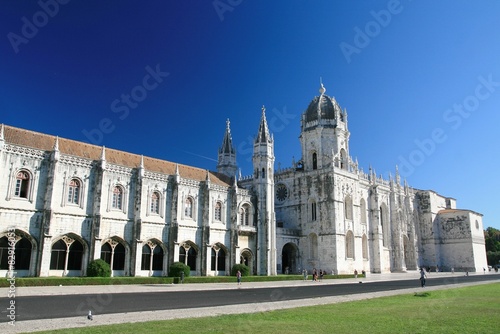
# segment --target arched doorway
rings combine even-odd
[[[285,274],[297,273],[298,271],[298,250],[296,245],[292,243],[288,243],[283,246],[282,253],[282,273]]]
[[[248,268],[249,266],[250,274],[252,275],[256,274],[255,273],[254,269],[253,256],[252,252],[248,249],[243,249],[240,255],[240,263],[246,265]]]

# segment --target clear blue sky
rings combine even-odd
[[[402,176],[415,188],[432,190],[457,199],[458,207],[484,214],[484,225],[500,229],[499,204],[500,177],[495,167],[499,166],[500,80],[500,3],[494,0],[474,1],[251,1],[247,0],[193,1],[94,1],[42,0],[38,1],[1,1],[0,6],[0,122],[19,127],[213,170],[228,117],[243,176],[251,173],[251,138],[257,133],[262,104],[266,106],[268,120],[275,139],[276,167],[290,167],[293,158],[300,159],[300,115],[318,92],[320,76],[327,90],[348,112],[351,154],[367,172],[370,166],[386,178],[399,166]]]

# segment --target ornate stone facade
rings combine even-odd
[[[0,275],[7,276],[9,248],[14,246],[16,257],[15,269],[18,276],[85,276],[88,262],[99,257],[111,264],[114,276],[167,276],[170,263],[180,261],[190,265],[193,275],[227,275],[235,263],[246,263],[254,274],[263,275],[319,269],[342,274],[365,271],[374,273],[413,270],[421,266],[460,270],[477,271],[486,266],[482,216],[470,210],[458,210],[454,199],[441,196],[432,191],[417,190],[401,182],[398,171],[388,180],[378,177],[372,169],[365,174],[350,157],[347,114],[321,85],[320,95],[314,98],[302,116],[300,139],[302,159],[289,168],[274,170],[274,139],[268,128],[264,108],[254,143],[253,176],[246,178],[236,177],[237,164],[228,121],[218,156],[217,172],[210,171],[3,125],[0,130]]]

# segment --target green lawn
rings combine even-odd
[[[50,333],[160,333],[283,333],[291,334],[296,333],[304,334],[309,333],[427,333],[500,333],[500,283],[495,283],[464,288],[432,291],[418,290],[418,294],[410,294],[328,305],[265,312],[261,313],[148,322],[144,323],[113,325],[45,332]]]

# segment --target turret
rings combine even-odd
[[[226,175],[230,177],[234,177],[237,171],[236,156],[236,151],[233,145],[231,136],[230,127],[230,123],[229,118],[226,122],[226,129],[221,147],[219,148],[218,155],[218,161],[217,168],[218,172]]]
[[[276,275],[276,229],[274,209],[274,140],[269,131],[265,114],[265,109],[263,106],[261,119],[258,132],[254,142],[253,162],[254,172],[254,189],[256,198],[257,224],[257,275]]]

